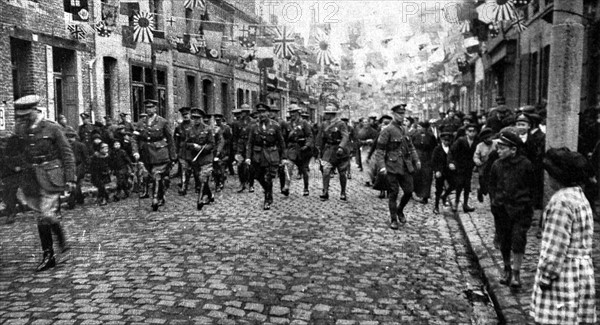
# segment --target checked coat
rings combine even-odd
[[[596,323],[594,269],[592,263],[593,217],[591,208],[581,188],[577,186],[560,189],[552,197],[545,210],[543,217],[543,233],[540,256],[536,274],[532,297],[531,313],[537,323],[546,324],[563,324]],[[550,288],[542,291],[539,284],[551,284]]]

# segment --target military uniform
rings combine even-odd
[[[251,166],[247,165],[245,161],[250,158],[246,154],[246,147],[252,126],[252,121],[250,117],[246,116],[238,120],[234,123],[232,131],[233,135],[235,158],[238,163],[238,173],[241,189],[237,192],[243,192],[248,184],[250,192],[253,192],[254,171]],[[242,107],[242,112],[250,112],[250,108],[245,103]]]
[[[288,123],[289,129],[285,138],[286,146],[286,161],[283,163],[287,165],[288,173],[292,168],[292,163],[296,165],[303,178],[304,188],[303,196],[309,195],[309,165],[312,154],[312,149],[314,140],[311,126],[304,120],[300,118],[297,118]],[[297,106],[289,109],[290,114],[301,110]],[[290,177],[288,175],[287,182],[285,186],[288,191],[290,186]]]
[[[393,229],[398,229],[398,222],[405,223],[406,219],[403,212],[404,208],[412,196],[413,188],[413,181],[412,174],[416,169],[420,169],[420,162],[415,148],[405,127],[395,118],[393,122],[387,127],[382,130],[377,140],[377,147],[384,150],[385,166],[389,188],[389,200],[388,204],[390,213],[391,221],[390,227]],[[401,104],[393,107],[392,111],[397,114],[404,114],[406,104]],[[399,204],[397,202],[400,187],[404,192]]]
[[[227,178],[226,171],[226,167],[230,164],[230,160],[234,157],[231,156],[232,138],[232,132],[231,127],[222,121],[222,114],[213,114],[215,120],[220,118],[220,125],[215,126],[215,138],[218,142],[215,152],[215,160],[213,165],[216,187],[216,192],[221,191]]]
[[[248,139],[246,151],[246,157],[251,160],[251,164],[254,169],[256,177],[264,191],[265,198],[264,209],[268,210],[273,202],[272,187],[272,181],[276,174],[282,158],[284,155],[284,141],[279,123],[270,119],[261,120],[253,126]],[[262,112],[270,109],[266,104],[257,104],[257,111]]]
[[[39,235],[43,252],[43,259],[36,271],[43,271],[56,265],[53,247],[53,232],[57,237],[61,253],[65,252],[68,248],[62,226],[56,215],[59,208],[60,195],[75,182],[75,159],[70,145],[58,124],[43,119],[38,111],[38,118],[32,121],[32,115],[40,100],[39,96],[29,95],[15,101],[15,114],[18,119],[16,130],[18,140],[15,144],[23,152],[24,160],[23,173],[20,184],[24,194],[26,204],[33,210],[38,212],[37,221]]]
[[[203,122],[201,118],[207,114],[201,109],[197,108],[193,108],[191,112],[193,120],[193,125],[188,133],[186,145],[192,155],[191,162],[196,182],[197,191],[201,194],[196,207],[201,210],[204,205],[214,201],[214,197],[210,188],[209,181],[213,171],[213,167],[214,151],[216,147],[216,143],[213,129],[208,125]]]
[[[148,170],[150,179],[152,180],[152,207],[154,211],[158,211],[158,206],[163,205],[165,201],[164,198],[166,187],[165,181],[169,176],[169,166],[171,161],[177,159],[169,122],[165,119],[155,114],[151,118],[150,115],[146,121],[139,124],[139,133],[132,145],[133,154],[144,158],[143,162]],[[156,107],[155,101],[147,101],[146,107]]]
[[[186,195],[189,184],[189,179],[192,172],[191,162],[194,156],[187,144],[191,129],[193,128],[193,122],[189,119],[185,118],[185,115],[189,114],[191,109],[190,107],[183,107],[179,109],[184,119],[175,129],[174,134],[174,143],[178,158],[181,181],[179,192],[180,195]],[[199,185],[196,179],[196,187],[199,188]]]
[[[346,200],[347,169],[348,169],[350,153],[347,147],[349,142],[349,134],[347,126],[340,118],[335,118],[328,123],[322,126],[318,138],[318,146],[320,154],[321,163],[323,174],[323,194],[320,196],[321,200],[328,200],[329,196],[328,192],[331,174],[336,168],[339,173],[341,191],[340,200]],[[335,111],[326,111],[325,114],[335,114]]]
[[[95,126],[85,121],[90,118],[90,115],[86,113],[82,113],[80,116],[84,122],[79,126],[78,131],[79,141],[86,145],[90,154],[94,152],[93,148],[92,133],[96,130]]]

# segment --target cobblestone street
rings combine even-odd
[[[379,200],[375,191],[363,185],[366,178],[354,168],[347,202],[338,200],[339,184],[336,178],[329,202],[319,202],[320,180],[314,165],[310,197],[301,197],[301,181],[294,180],[290,197],[276,193],[273,208],[266,212],[262,210],[262,192],[236,194],[237,180],[231,177],[223,192],[217,194],[216,202],[199,211],[195,209],[195,195],[179,197],[173,185],[165,205],[157,212],[150,212],[150,201],[132,198],[100,208],[89,201],[83,208],[63,212],[63,221],[73,247],[70,259],[51,270],[37,274],[33,271],[41,255],[32,213],[21,214],[15,224],[1,226],[0,233],[2,254],[0,258],[0,323],[7,324],[96,324],[103,323],[210,324],[496,324],[497,320],[493,307],[480,299],[482,282],[467,250],[465,239],[457,221],[450,215],[432,215],[431,207],[412,202],[408,206],[408,224],[398,231],[389,230],[386,200]]]

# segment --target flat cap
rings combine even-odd
[[[572,186],[584,183],[589,176],[586,172],[591,169],[587,160],[584,156],[577,152],[572,151],[565,147],[560,148],[552,148],[547,151],[543,159],[543,165],[548,174],[564,186]]]
[[[443,139],[452,139],[454,136],[452,132],[443,132],[440,134],[440,138]]]
[[[301,111],[301,116],[304,117],[308,117],[311,115],[306,111]]]
[[[499,140],[499,144],[503,144],[507,146],[514,147],[518,148],[522,146],[522,141],[519,136],[514,133],[510,132],[502,132],[500,135]]]
[[[257,112],[258,111],[267,111],[271,110],[270,106],[264,103],[259,103],[255,106]]]
[[[232,114],[237,115],[237,114],[241,114],[242,112],[242,110],[240,109],[234,109],[233,111],[232,109]]]
[[[215,118],[222,118],[225,116],[221,113],[214,113],[211,115]]]
[[[484,128],[480,131],[479,136],[480,140],[483,140],[490,137],[494,135],[494,131],[490,128],[486,128],[488,127]]]
[[[383,115],[379,118],[379,122],[384,121],[382,120],[387,119],[391,120],[394,119],[389,115],[385,114]]]
[[[144,103],[143,101],[145,107],[154,107],[158,105],[158,101],[153,99],[146,99],[145,101],[144,99]]]
[[[401,103],[392,107],[391,110],[393,112],[401,114],[406,112],[406,103]]]
[[[40,96],[34,95],[28,95],[18,99],[14,102],[15,114],[18,115],[25,115],[30,113],[33,109],[37,108],[38,105],[41,100]]]
[[[290,113],[294,112],[298,112],[302,110],[301,109],[297,104],[291,104],[288,108],[288,112]]]
[[[191,115],[192,116],[199,116],[201,117],[206,116],[206,112],[202,109],[200,108],[194,107],[190,109]]]
[[[530,125],[534,124],[531,122],[533,122],[531,118],[528,114],[523,113],[518,115],[515,121],[515,123],[518,122],[525,122]]]

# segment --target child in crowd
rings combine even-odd
[[[90,167],[91,175],[91,180],[92,184],[96,187],[98,191],[97,196],[98,204],[102,206],[107,204],[108,200],[108,194],[105,187],[111,181],[110,176],[110,172],[111,158],[109,154],[109,148],[107,143],[101,143],[99,147],[99,151],[95,152],[91,159]]]
[[[448,166],[447,158],[454,135],[449,132],[442,132],[440,136],[441,143],[437,145],[432,154],[432,162],[431,164],[435,179],[435,203],[433,212],[439,215],[439,204],[441,198],[443,203],[446,206],[446,198],[454,189],[452,178],[450,174],[451,172]],[[446,181],[450,186],[444,191]]]
[[[477,166],[479,178],[479,188],[477,192],[477,197],[479,202],[483,202],[483,197],[488,194],[487,176],[485,172],[490,153],[496,149],[493,140],[494,133],[492,129],[488,128],[484,128],[479,135],[479,139],[481,142],[477,145],[473,159],[476,166]]]
[[[128,154],[125,150],[121,148],[121,144],[119,140],[115,140],[113,144],[113,148],[111,160],[112,165],[111,168],[116,176],[117,180],[117,185],[115,194],[113,198],[115,202],[121,199],[125,199],[129,197],[129,180],[131,173],[131,160]]]

